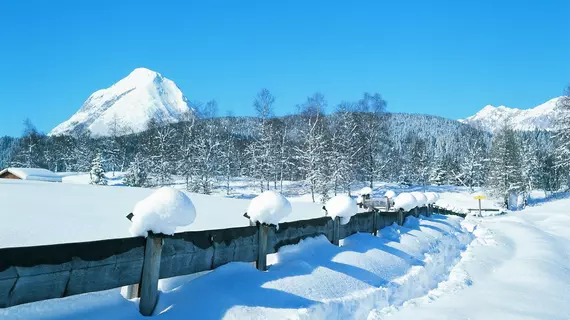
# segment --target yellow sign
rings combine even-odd
[[[475,201],[476,200],[480,200],[485,199],[485,196],[483,195],[478,195],[474,196]]]

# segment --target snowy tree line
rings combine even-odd
[[[453,120],[432,116],[386,113],[386,103],[379,94],[365,94],[357,101],[345,101],[331,108],[322,94],[316,93],[298,105],[296,114],[280,117],[274,115],[275,98],[266,88],[255,96],[252,104],[256,117],[219,116],[217,102],[192,102],[193,113],[189,113],[183,122],[167,125],[151,120],[146,131],[129,135],[117,120],[110,137],[94,138],[86,132],[72,136],[48,137],[38,132],[28,120],[23,135],[17,139],[7,137],[0,139],[0,160],[6,166],[41,167],[56,171],[78,171],[82,172],[127,171],[126,184],[133,186],[159,186],[173,183],[173,176],[183,179],[188,190],[207,194],[220,187],[231,193],[230,181],[234,177],[249,177],[255,179],[259,191],[283,189],[283,181],[302,181],[316,202],[339,192],[349,192],[356,182],[365,182],[372,185],[376,180],[418,185],[461,185],[470,187],[489,186],[500,195],[512,189],[525,190],[535,189],[556,190],[567,183],[570,160],[570,124],[561,120],[556,132],[515,132],[507,125],[494,136]]]

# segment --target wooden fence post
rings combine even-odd
[[[401,227],[404,223],[404,211],[403,209],[399,209],[398,212],[398,222],[397,222]]]
[[[340,236],[340,216],[339,218],[338,216],[333,219],[333,238],[332,243],[337,246],[339,246]]]
[[[258,252],[258,257],[256,263],[256,268],[261,271],[267,271],[267,245],[268,239],[269,225],[264,224],[257,222],[258,230],[258,245],[259,249]]]
[[[390,209],[390,198],[388,197],[386,197],[386,211],[389,211]]]
[[[373,230],[372,234],[375,236],[377,236],[378,226],[378,221],[379,215],[378,210],[374,210],[373,221]]]
[[[139,311],[144,316],[151,316],[156,306],[158,298],[158,285],[160,268],[162,245],[162,234],[155,234],[150,231],[146,240],[145,253],[143,265],[142,274],[140,285],[140,296]]]

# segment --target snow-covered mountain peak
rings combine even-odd
[[[164,77],[160,73],[144,68],[137,68],[127,76],[108,88],[99,90],[93,93],[82,106],[79,111],[68,120],[59,125],[51,131],[49,135],[61,135],[78,133],[88,129],[95,136],[108,136],[116,133],[123,134],[144,131],[148,122],[153,119],[166,123],[172,123],[180,121],[185,114],[192,111],[188,105],[188,100],[174,82]]]
[[[525,110],[503,106],[496,107],[488,105],[474,115],[458,121],[469,124],[491,132],[495,132],[509,122],[515,130],[527,131],[536,130],[552,130],[553,128],[557,104],[561,97],[557,97],[550,100],[545,103],[533,108]]]

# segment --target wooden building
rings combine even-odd
[[[38,181],[57,182],[62,182],[61,176],[59,176],[53,172],[46,169],[36,168],[7,168],[0,171],[0,179],[6,179],[29,180]]]

